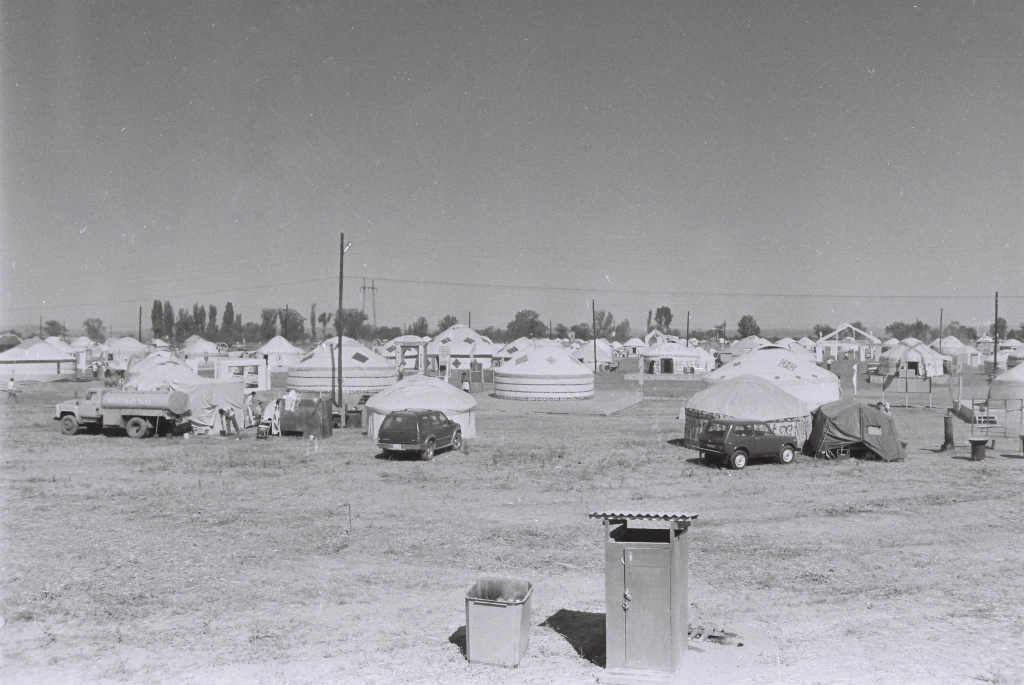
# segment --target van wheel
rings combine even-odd
[[[69,414],[62,417],[60,424],[61,430],[63,434],[68,436],[75,435],[79,429],[79,425],[77,420],[74,416]]]
[[[129,438],[140,439],[146,436],[149,431],[149,424],[143,419],[139,417],[136,417],[129,420],[126,426],[126,432]]]
[[[457,431],[454,435],[452,440],[451,447],[452,451],[460,451],[462,447],[462,435],[461,431]]]
[[[747,462],[747,455],[745,451],[741,450],[736,450],[731,456],[729,462],[732,469],[739,470],[744,468]]]
[[[792,463],[795,457],[795,453],[794,448],[790,445],[784,445],[781,450],[778,457],[779,463],[784,465]]]
[[[435,441],[432,439],[427,442],[426,448],[421,452],[421,458],[425,461],[429,461],[433,459],[435,450]]]

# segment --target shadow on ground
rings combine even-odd
[[[466,626],[464,625],[456,629],[448,638],[448,642],[457,646],[464,658],[466,655]]]
[[[545,620],[540,626],[550,628],[563,637],[582,658],[600,667],[604,668],[606,664],[606,632],[605,623],[606,615],[602,613],[586,612],[564,609],[560,609]]]

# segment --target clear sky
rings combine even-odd
[[[589,299],[642,330],[649,310],[665,304],[700,328],[752,314],[763,327],[862,320],[876,328],[897,319],[958,320],[969,325],[992,320],[992,293],[1001,291],[1000,312],[1016,327],[1024,318],[1024,5],[1020,0],[919,2],[363,2],[1,2],[0,324],[7,325],[56,318],[75,326],[91,315],[131,330],[141,304],[147,326],[152,299],[171,300],[175,307],[231,301],[247,322],[263,307],[336,308],[339,232],[354,244],[346,256],[345,306],[359,306],[362,278],[375,279],[378,324],[403,325],[424,314],[432,324],[449,312],[478,326],[506,324],[520,308],[535,309],[543,319],[571,324],[589,320]]]

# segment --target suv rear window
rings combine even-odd
[[[709,423],[706,428],[706,431],[710,434],[723,434],[723,436],[726,431],[726,425],[718,423]]]
[[[381,430],[415,430],[415,417],[399,414],[389,414],[384,420],[381,426]]]

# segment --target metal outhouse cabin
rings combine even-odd
[[[606,568],[606,672],[599,677],[599,682],[628,684],[667,681],[680,670],[687,647],[688,633],[688,580],[687,576],[688,530],[691,520],[697,518],[697,514],[629,511],[599,511],[588,514],[590,518],[600,519],[604,521]],[[668,528],[630,528],[627,523],[632,520],[667,522]]]

